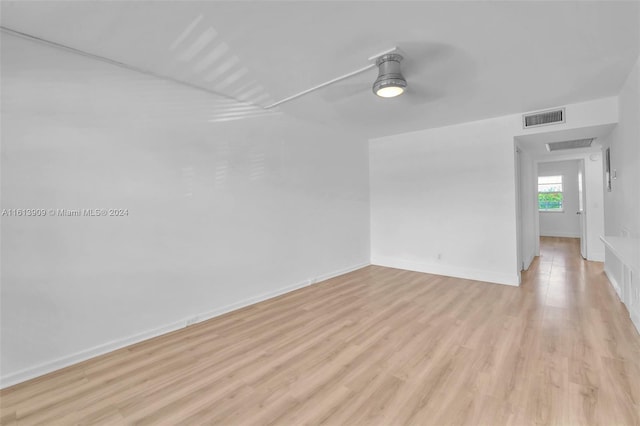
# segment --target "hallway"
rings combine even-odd
[[[544,301],[546,305],[562,308],[577,307],[584,307],[585,297],[596,289],[589,289],[586,283],[597,278],[603,279],[604,283],[608,284],[603,272],[603,264],[599,262],[587,262],[580,255],[580,238],[550,237],[540,237],[540,256],[534,260],[528,271],[523,273],[523,285],[529,283],[532,277],[539,291],[544,292],[545,296]],[[612,288],[612,296],[615,296]]]
[[[540,353],[539,378],[548,393],[545,397],[550,406],[537,412],[535,421],[544,423],[583,424],[640,424],[640,337],[631,322],[625,307],[619,300],[603,271],[603,263],[584,261],[580,254],[580,240],[576,238],[540,237],[540,256],[535,259],[528,271],[524,272],[522,288],[536,295],[541,318],[534,314],[530,317],[540,320]]]

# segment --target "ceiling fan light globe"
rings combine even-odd
[[[384,87],[378,88],[375,94],[380,97],[386,98],[390,98],[395,97],[400,95],[404,92],[404,88],[399,86],[388,86]]]

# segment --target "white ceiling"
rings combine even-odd
[[[370,91],[377,72],[373,70],[280,106],[283,112],[325,124],[362,129],[363,135],[372,137],[551,107],[617,94],[640,51],[640,2],[367,2],[268,2],[193,2],[189,1],[153,2],[2,2],[2,26],[187,82],[224,94],[265,105],[368,64],[367,57],[397,45],[408,55],[402,66],[410,87],[405,95],[394,99],[379,99]]]

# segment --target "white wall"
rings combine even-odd
[[[520,181],[518,185],[520,206],[519,231],[521,236],[520,241],[520,249],[521,257],[519,265],[522,270],[528,269],[534,258],[538,254],[537,235],[538,229],[536,225],[538,222],[537,205],[537,186],[535,164],[531,155],[519,147],[519,155]]]
[[[513,125],[518,123],[517,117],[507,117],[398,135],[370,141],[371,230],[371,261],[375,264],[513,285],[518,285],[518,268],[516,256]]]
[[[624,229],[632,236],[640,238],[640,94],[640,59],[629,75],[619,95],[619,104],[620,118],[619,123],[610,136],[605,147],[610,147],[611,157],[611,168],[616,170],[618,178],[612,181],[612,192],[605,192],[605,209],[606,231],[608,235],[620,236]]]
[[[585,193],[587,233],[587,260],[603,262],[605,259],[604,245],[600,239],[604,232],[604,207],[603,194],[604,190],[602,176],[603,176],[602,155],[599,153],[584,156],[586,195]]]
[[[540,223],[539,227],[541,236],[571,237],[576,238],[580,237],[580,225],[579,216],[575,213],[579,210],[578,187],[578,160],[572,160],[568,161],[548,162],[538,164],[538,176],[550,176],[559,175],[563,176],[563,212],[539,212],[539,219]]]
[[[606,146],[610,147],[611,157],[611,169],[616,171],[618,178],[612,181],[612,192],[604,192],[605,214],[605,234],[611,236],[622,236],[640,239],[640,80],[640,58],[630,73],[620,92],[619,99],[620,122],[608,139]],[[605,270],[625,304],[637,329],[640,330],[640,280],[637,273],[631,274],[608,249],[605,256]],[[625,292],[621,293],[621,287],[625,288]]]
[[[368,144],[347,134],[278,114],[226,122],[206,122],[228,110],[224,99],[3,34],[2,57],[2,209],[80,209],[111,208],[129,209],[126,217],[2,217],[1,356],[2,386],[8,385],[148,337],[184,326],[188,320],[200,320],[369,263]]]
[[[518,242],[527,247],[535,247],[535,241],[522,241],[522,232],[517,230],[514,137],[607,124],[617,122],[617,101],[615,97],[574,104],[566,105],[566,123],[523,130],[521,113],[473,122],[374,139],[370,141],[371,258],[374,264],[512,285],[519,284]],[[532,174],[534,159],[526,160]]]

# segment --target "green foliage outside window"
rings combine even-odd
[[[538,202],[540,211],[563,211],[563,175],[557,175],[553,176],[538,176]]]
[[[546,211],[554,211],[562,210],[563,206],[563,194],[556,192],[539,192],[538,194],[539,210]]]

